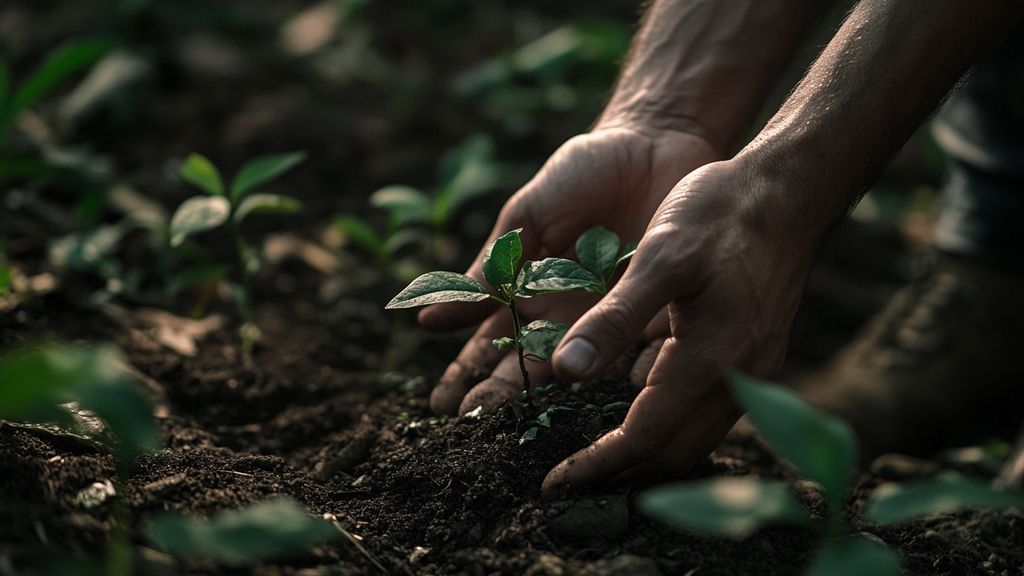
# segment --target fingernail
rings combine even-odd
[[[597,351],[593,344],[580,336],[572,339],[562,347],[559,353],[558,361],[562,368],[579,377],[585,376],[589,373],[597,358]]]

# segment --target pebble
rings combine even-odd
[[[552,554],[541,554],[533,564],[529,567],[523,576],[564,576],[568,573],[564,560]]]

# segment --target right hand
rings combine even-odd
[[[574,257],[575,239],[589,228],[600,225],[618,234],[623,242],[640,239],[659,205],[677,182],[691,171],[721,156],[706,140],[688,133],[631,126],[600,128],[569,140],[555,152],[535,177],[506,202],[484,247],[509,230],[521,228],[525,259],[535,260],[547,257]],[[480,323],[479,327],[444,373],[429,399],[432,410],[439,414],[464,413],[479,406],[493,410],[523,390],[516,352],[496,350],[491,340],[512,334],[512,326],[508,311],[481,304],[441,304],[425,308],[418,317],[422,326],[433,331],[450,331]],[[572,324],[598,300],[593,294],[576,293],[541,297],[522,301],[519,307],[524,323],[539,318]],[[660,315],[642,336],[653,348],[641,354],[638,363],[652,363],[663,337],[668,334],[667,316]],[[550,364],[529,363],[531,381],[541,383],[552,374]],[[484,284],[481,268],[483,249],[466,273]],[[648,365],[634,371],[646,375]]]

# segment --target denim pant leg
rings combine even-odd
[[[998,46],[971,71],[964,84],[953,93],[933,123],[933,134],[950,159],[950,174],[942,193],[942,207],[936,231],[936,244],[941,250],[969,255],[1024,270],[1024,20]]]

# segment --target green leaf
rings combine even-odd
[[[9,287],[13,279],[13,269],[9,266],[0,265],[0,297],[1,297],[7,294]]]
[[[24,81],[13,95],[4,112],[4,116],[0,120],[0,133],[4,132],[9,124],[22,111],[32,106],[50,91],[62,80],[88,67],[111,48],[112,44],[107,40],[97,39],[89,39],[71,42],[57,49],[48,56],[29,78]]]
[[[489,298],[489,294],[477,281],[467,276],[453,272],[438,271],[424,274],[418,277],[388,303],[385,309],[397,309],[414,307],[446,302],[478,302]]]
[[[743,539],[768,523],[807,523],[810,518],[797,501],[788,485],[777,481],[761,481],[750,478],[722,478],[698,482],[677,484],[651,490],[641,495],[638,505],[644,513],[682,529]]]
[[[600,279],[606,285],[614,271],[619,253],[620,240],[618,235],[600,226],[596,226],[586,231],[576,240],[576,251],[580,264]]]
[[[539,428],[535,426],[530,428],[526,430],[519,440],[518,444],[522,445],[528,442],[533,441],[537,438],[539,432]]]
[[[629,261],[636,253],[638,242],[634,241],[630,241],[624,246],[622,252],[618,257],[616,261],[613,269],[618,270],[621,266]]]
[[[50,346],[45,348],[27,351],[0,359],[0,418],[17,421],[70,423],[70,413],[60,405],[76,401],[80,408],[92,412],[104,422],[117,440],[112,446],[125,463],[140,452],[157,446],[159,437],[149,404],[127,372],[121,353],[110,347],[80,348]]]
[[[444,226],[454,213],[466,203],[487,193],[495,187],[499,179],[498,169],[494,161],[494,147],[490,138],[485,135],[475,135],[453,150],[447,153],[442,161],[442,184],[435,196],[433,219],[436,226]]]
[[[210,195],[219,196],[224,196],[223,182],[217,167],[207,158],[197,153],[191,153],[182,164],[179,171],[182,178],[187,182],[191,183]]]
[[[9,69],[7,64],[4,60],[0,59],[0,116],[3,116],[4,112],[3,112],[6,105],[10,79],[9,74]]]
[[[179,206],[172,217],[170,227],[170,242],[172,246],[178,246],[189,236],[220,226],[227,220],[230,212],[230,206],[228,200],[221,196],[196,196],[185,201]]]
[[[225,511],[206,521],[174,515],[162,515],[151,521],[147,531],[150,539],[160,548],[170,554],[186,558],[200,556],[230,564],[242,564],[301,552],[336,535],[336,529],[326,521],[308,515],[299,504],[289,499],[279,498],[254,504],[242,509]]]
[[[865,516],[872,523],[887,524],[905,522],[923,516],[955,512],[966,509],[987,508],[1014,508],[1019,512],[1024,512],[1024,495],[1012,492],[995,489],[981,482],[957,476],[942,476],[917,482],[904,486],[884,485],[877,490],[868,505]]]
[[[232,218],[236,224],[241,224],[249,215],[258,213],[292,214],[300,211],[302,207],[301,202],[294,198],[287,196],[265,193],[260,193],[246,196],[237,207]]]
[[[501,291],[503,286],[514,284],[523,250],[520,236],[521,228],[507,232],[495,240],[486,250],[482,264],[483,273],[488,282],[495,288]]]
[[[393,230],[400,228],[409,224],[427,221],[430,217],[432,208],[430,199],[421,191],[411,187],[395,185],[382,188],[374,192],[370,197],[370,204],[388,212],[390,224]]]
[[[820,548],[813,557],[809,569],[805,572],[805,576],[898,576],[902,573],[900,569],[900,558],[896,552],[881,544],[859,537],[854,536],[830,541]]]
[[[509,337],[503,337],[492,340],[492,344],[496,349],[501,350],[505,350],[514,343],[513,339]]]
[[[856,461],[856,441],[853,431],[846,423],[815,408],[791,391],[733,371],[728,375],[735,397],[746,410],[758,430],[782,457],[790,461],[804,475],[822,485],[832,510],[838,513],[845,499]]]
[[[380,236],[367,222],[356,216],[352,215],[346,215],[340,217],[335,220],[334,224],[343,234],[347,240],[352,242],[368,251],[380,261],[384,261],[387,257],[387,252],[385,248],[384,243]]]
[[[254,188],[277,177],[305,160],[306,152],[291,152],[258,157],[249,161],[239,170],[232,183],[230,195],[232,203],[236,203],[248,192]]]
[[[570,326],[546,320],[536,320],[523,327],[520,334],[520,343],[524,349],[544,361],[548,360]]]
[[[561,258],[547,258],[540,261],[528,261],[525,265],[523,271],[524,278],[523,291],[525,295],[534,295],[565,292],[573,290],[584,290],[598,292],[602,290],[603,283],[597,276],[574,261]]]

